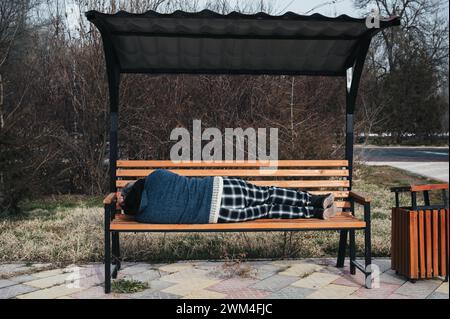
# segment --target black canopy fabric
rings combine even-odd
[[[368,47],[364,45],[381,29],[401,24],[398,17],[380,20],[380,28],[367,28],[365,19],[352,18],[345,15],[333,18],[317,14],[309,16],[298,15],[290,12],[280,16],[272,16],[261,13],[253,15],[247,15],[234,12],[224,15],[205,10],[197,13],[189,13],[178,11],[171,14],[163,14],[151,11],[141,14],[134,14],[122,11],[115,14],[106,14],[95,11],[86,12],[86,16],[100,31],[104,42],[105,52],[109,69],[115,65],[120,73],[140,73],[267,74],[282,74],[344,76],[348,68],[353,66],[359,54],[365,55]]]

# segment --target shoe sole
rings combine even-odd
[[[336,216],[337,210],[337,208],[335,204],[331,204],[333,205],[326,209],[325,209],[323,213],[323,219],[326,220],[331,218],[332,217]]]
[[[323,209],[327,209],[331,207],[334,203],[334,194],[331,193],[329,196],[324,199],[323,205]]]

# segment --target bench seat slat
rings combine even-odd
[[[245,161],[233,161],[211,162],[197,162],[193,161],[187,162],[173,162],[169,160],[117,160],[117,167],[153,168],[154,167],[166,168],[173,167],[197,167],[201,168],[210,167],[259,167],[270,166],[272,163],[265,161],[262,162],[258,161],[253,162]],[[280,167],[344,167],[348,166],[348,160],[279,160],[276,164]]]
[[[140,231],[181,232],[186,231],[190,232],[201,231],[270,231],[300,230],[305,229],[311,230],[328,229],[360,229],[365,227],[366,223],[354,217],[347,215],[343,215],[334,217],[329,220],[311,219],[262,219],[255,221],[232,223],[204,224],[149,224],[139,223],[128,218],[124,219],[119,218],[112,221],[110,228],[113,231]]]
[[[255,169],[207,169],[209,170],[201,169],[171,169],[172,172],[184,176],[231,176],[250,177],[270,177],[274,176],[285,177],[295,176],[300,177],[345,177],[349,176],[349,171],[344,169],[338,170],[327,170],[309,169],[305,170],[291,169],[263,170]],[[118,169],[115,174],[119,177],[139,177],[146,176],[153,172],[155,169]]]

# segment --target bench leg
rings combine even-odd
[[[120,241],[119,232],[112,232],[112,263],[115,265],[114,270],[112,274],[112,278],[117,278],[118,271],[119,271],[121,267],[120,250]]]
[[[349,247],[350,249],[350,273],[351,275],[355,275],[356,273],[356,266],[351,262],[356,260],[356,249],[355,234],[355,230],[351,230],[349,231],[350,239]]]
[[[338,257],[336,267],[341,268],[345,267],[344,266],[345,258],[346,254],[347,244],[348,231],[347,230],[344,230],[340,231],[340,237],[339,246]]]
[[[105,293],[110,293],[111,291],[111,245],[110,222],[110,208],[107,206],[105,206],[104,235],[104,256],[105,276],[104,289]]]
[[[365,261],[366,275],[365,273],[366,281],[366,288],[371,289],[372,287],[372,280],[373,280],[372,276],[373,272],[372,267],[372,256],[371,233],[371,227],[370,208],[370,204],[366,204],[364,208],[366,227],[364,232],[365,234]]]

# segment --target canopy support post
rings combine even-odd
[[[107,67],[108,71],[109,96],[110,104],[110,112],[109,119],[110,123],[109,142],[109,158],[110,192],[117,192],[116,181],[116,175],[118,152],[118,116],[119,94],[120,76],[120,72],[119,68],[116,63],[112,65]],[[109,64],[107,60],[107,65]]]
[[[355,62],[353,66],[347,70],[346,87],[346,111],[345,158],[348,162],[349,176],[349,190],[352,190],[353,172],[354,142],[354,113],[357,95],[364,64],[371,40],[371,36],[363,39],[360,43]],[[347,229],[340,232],[339,253],[338,251],[337,267],[342,268],[344,265],[347,247],[348,233]],[[355,232],[352,232],[351,236],[355,236]]]

